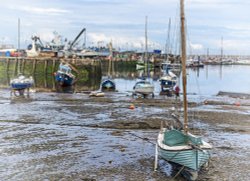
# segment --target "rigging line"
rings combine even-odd
[[[140,138],[140,139],[149,143],[153,145],[154,147],[155,145],[156,144],[150,141],[149,140],[148,138],[144,138],[137,135],[133,133],[125,131],[127,132],[127,133],[135,137]]]
[[[179,17],[178,19],[179,15],[179,3],[176,8],[176,9],[175,13],[176,11],[174,26],[174,30],[172,32],[172,42],[171,40],[172,44],[170,45],[170,49],[172,50],[171,54],[172,53],[176,55],[178,53],[177,46],[179,45],[179,41],[177,41],[178,39],[179,32],[177,32],[178,27],[179,23]]]

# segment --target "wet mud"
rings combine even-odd
[[[29,98],[11,98],[6,90],[2,90],[0,98],[0,173],[1,180],[102,180],[171,180],[176,173],[171,164],[160,159],[158,172],[153,170],[156,139],[162,121],[169,122],[173,121],[172,113],[176,113],[181,119],[182,101],[158,95],[153,99],[132,98],[129,94],[115,93],[108,93],[103,97],[90,97],[85,93],[67,94],[32,92]],[[209,180],[213,181],[222,180],[250,180],[250,165],[249,161],[250,155],[250,99],[244,99],[221,97],[215,97],[210,100],[203,100],[199,102],[193,100],[189,100],[189,111],[190,131],[201,136],[207,141],[213,145],[212,156],[208,169],[200,171],[199,180]],[[185,180],[180,175],[173,180]]]

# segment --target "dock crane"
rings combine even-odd
[[[72,50],[72,48],[76,42],[85,31],[86,33],[86,28],[83,28],[81,31],[76,37],[70,45],[68,50]],[[86,41],[86,34],[85,36],[85,41]],[[86,43],[86,42],[85,42],[85,43]]]

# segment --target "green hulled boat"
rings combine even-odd
[[[185,27],[184,4],[184,0],[180,0],[181,22],[181,49],[182,71],[183,97],[183,112],[184,124],[179,129],[175,129],[173,125],[166,128],[161,128],[157,139],[155,169],[157,169],[158,156],[165,160],[169,162],[174,163],[179,166],[181,166],[181,170],[177,173],[181,173],[189,180],[196,180],[198,176],[198,173],[202,167],[209,161],[210,155],[209,151],[212,147],[211,145],[204,141],[199,137],[191,134],[188,129],[187,101],[186,84],[187,80],[186,79],[186,42]]]
[[[167,128],[163,128],[160,132],[158,136],[157,144],[158,146],[157,151],[159,156],[170,162],[176,163],[178,164],[194,170],[195,171],[199,171],[202,166],[207,163],[210,157],[210,155],[209,151],[212,147],[211,145],[201,139],[201,137],[198,137],[190,133],[186,134],[182,131],[181,131],[174,129],[168,130]]]

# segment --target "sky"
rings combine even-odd
[[[20,20],[20,38],[21,48],[26,48],[27,45],[31,43],[31,35],[38,35],[44,43],[53,40],[53,32],[57,32],[61,35],[69,40],[73,40],[84,27],[86,31],[87,46],[103,46],[112,41],[114,47],[125,50],[134,49],[142,52],[145,48],[145,17],[148,17],[147,27],[148,45],[149,49],[160,49],[165,50],[166,43],[173,53],[178,53],[179,41],[179,0],[41,0],[0,0],[1,5],[0,18],[1,25],[0,32],[0,44],[12,44],[17,48],[18,40],[18,17]],[[187,36],[187,44],[189,54],[207,54],[209,49],[209,54],[220,54],[222,46],[224,54],[250,55],[250,2],[243,0],[185,0],[185,5]],[[171,24],[168,22],[171,18]]]

